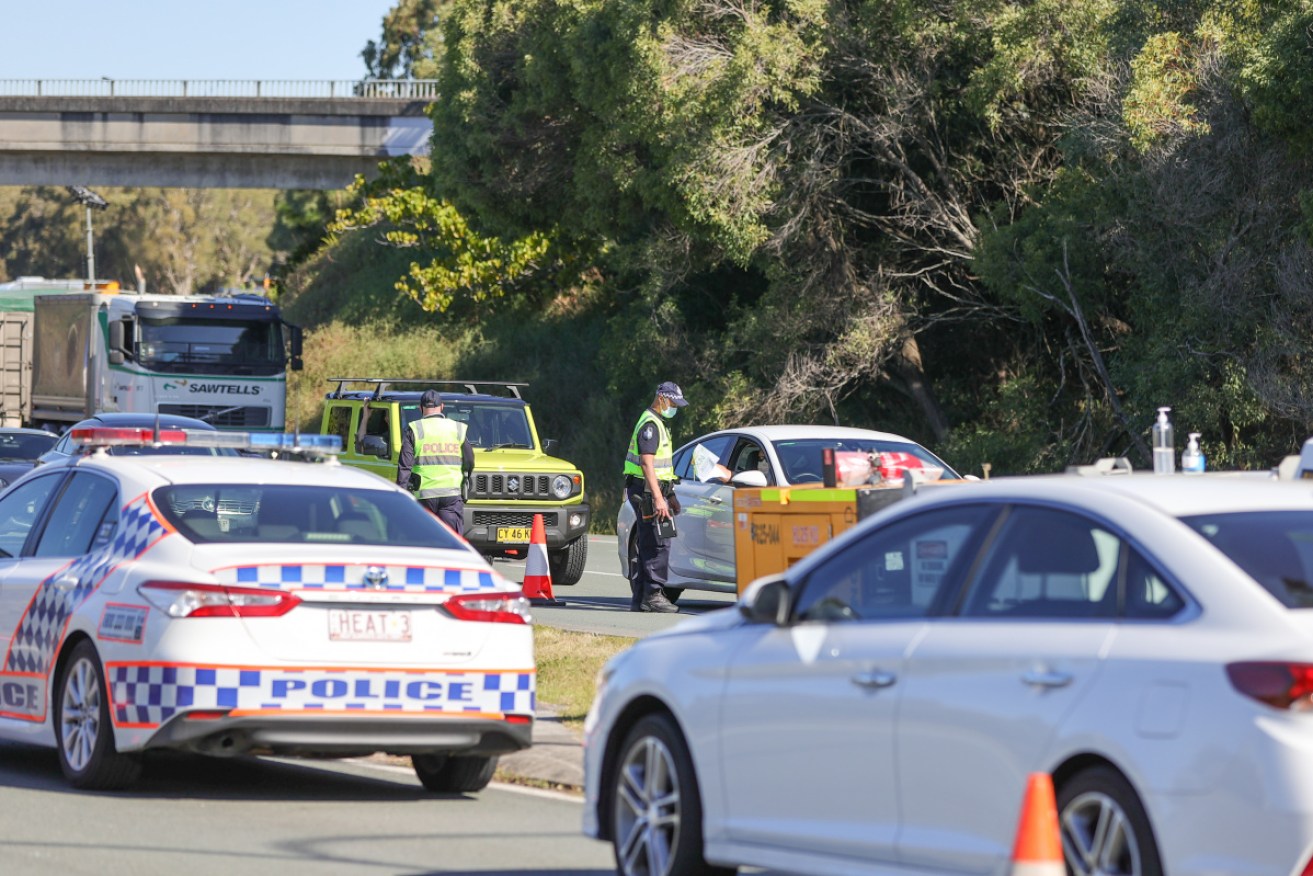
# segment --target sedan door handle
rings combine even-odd
[[[877,689],[891,687],[896,681],[896,677],[893,673],[878,671],[863,672],[852,676],[851,680],[855,685],[867,689]]]
[[[1054,672],[1050,671],[1033,670],[1023,674],[1022,680],[1025,685],[1048,688],[1058,688],[1066,686],[1072,682],[1073,676],[1069,673]]]

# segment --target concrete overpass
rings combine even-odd
[[[199,80],[0,80],[0,185],[52,185],[312,189],[338,189],[350,184],[356,174],[373,175],[380,160],[403,155],[427,155],[432,124],[423,110],[436,97],[436,83],[428,80],[307,81]]]

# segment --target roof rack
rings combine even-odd
[[[1081,476],[1128,475],[1133,471],[1130,461],[1125,457],[1107,457],[1097,460],[1093,465],[1075,465],[1067,467],[1066,473]]]
[[[365,378],[343,377],[326,378],[331,383],[338,383],[337,390],[328,394],[329,398],[345,398],[345,384],[350,383],[360,383],[374,385],[373,399],[379,399],[386,388],[397,385],[433,387],[438,386],[462,386],[471,394],[477,394],[479,387],[494,387],[509,392],[513,398],[523,400],[519,389],[529,387],[528,383],[520,382],[465,380]]]

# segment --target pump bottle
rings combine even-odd
[[[1205,457],[1200,448],[1198,441],[1201,433],[1189,433],[1188,444],[1181,457],[1181,467],[1184,474],[1199,474],[1205,471]]]
[[[1169,420],[1167,415],[1171,407],[1159,407],[1157,420],[1152,428],[1152,445],[1154,474],[1172,474],[1175,470],[1175,457],[1173,427]]]

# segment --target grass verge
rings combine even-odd
[[[595,694],[597,673],[609,658],[632,645],[637,639],[569,631],[536,624],[534,629],[537,672],[537,699],[559,715],[563,724],[577,732],[581,732],[584,719]]]

